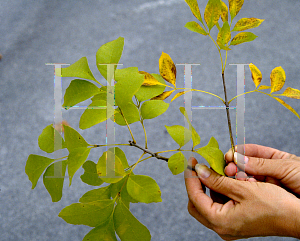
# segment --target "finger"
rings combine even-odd
[[[244,183],[234,179],[220,175],[214,171],[208,168],[204,165],[197,164],[195,167],[197,173],[200,178],[200,180],[205,186],[214,191],[222,194],[234,200],[239,202],[240,201],[244,198],[245,188]],[[197,205],[196,208],[198,209]]]
[[[232,177],[236,175],[237,171],[237,167],[234,163],[230,163],[225,167],[224,171],[227,176]]]

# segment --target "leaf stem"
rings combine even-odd
[[[131,136],[134,143],[136,143],[136,142],[133,135],[128,123],[125,117],[124,116],[122,111],[120,107],[120,112],[124,120],[125,121],[129,131],[130,131]]]
[[[228,103],[229,104],[236,98],[241,96],[244,95],[254,92],[258,92],[256,89],[255,90],[246,92],[238,95],[232,98]],[[264,93],[263,91],[262,93]]]
[[[230,116],[229,109],[229,104],[227,100],[227,93],[226,89],[225,78],[224,71],[222,71],[222,76],[224,91],[225,98],[225,102],[227,117],[229,131],[230,137],[231,146],[233,154],[234,154],[234,144],[232,132]]]
[[[101,145],[89,145],[93,147],[92,148],[98,147],[111,146],[116,146],[120,145],[131,146],[128,144],[105,144]]]
[[[144,124],[143,125],[143,120],[142,118],[141,123],[144,131],[145,139],[145,149],[147,149],[147,136]]]
[[[218,98],[221,100],[222,100],[222,101],[225,105],[225,101],[219,96],[212,93],[201,90],[193,89],[190,91],[197,91],[202,92],[208,94],[209,94]],[[183,87],[182,89],[184,89]]]

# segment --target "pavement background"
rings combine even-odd
[[[0,0],[0,51],[3,56],[0,66],[0,116],[1,120],[0,171],[0,240],[8,241],[13,240],[50,241],[59,240],[82,240],[91,227],[69,225],[57,216],[61,209],[75,202],[91,188],[80,180],[82,169],[75,174],[71,188],[66,181],[62,200],[54,204],[40,179],[35,189],[31,191],[31,184],[24,170],[27,158],[31,154],[45,155],[38,147],[37,140],[42,130],[54,121],[53,67],[44,63],[73,63],[83,56],[88,58],[90,67],[95,77],[103,83],[95,64],[95,54],[100,46],[121,36],[125,38],[125,46],[120,63],[125,67],[137,66],[142,70],[152,73],[158,73],[158,60],[162,51],[168,53],[175,63],[200,63],[201,66],[193,68],[193,87],[213,92],[223,96],[220,74],[220,62],[217,50],[209,39],[184,29],[185,22],[196,20],[183,0],[156,0],[151,1],[139,0],[82,1]],[[281,65],[286,72],[287,79],[284,89],[288,86],[300,89],[299,74],[299,64],[300,2],[296,0],[248,0],[234,21],[242,17],[256,17],[265,20],[259,28],[252,30],[259,37],[253,42],[236,46],[228,57],[228,63],[254,63],[261,71],[263,75],[262,84],[269,85],[269,76],[272,69]],[[161,189],[163,202],[155,204],[136,204],[131,206],[131,210],[138,219],[149,228],[153,240],[171,241],[176,240],[221,240],[216,234],[199,223],[187,213],[187,197],[182,173],[174,178],[163,161],[152,159],[137,167],[136,173],[150,175],[157,181]],[[296,116],[268,96],[253,94],[246,97],[245,127],[246,135],[246,143],[257,143],[300,155],[300,121]],[[224,110],[193,111],[193,125],[200,134],[202,146],[206,144],[211,136],[215,136],[223,152],[227,151],[230,146]],[[178,108],[184,105],[182,97],[175,101],[164,115],[146,123],[150,149],[154,151],[174,149],[176,145],[166,133],[164,125],[185,124]],[[82,110],[64,111],[62,116],[85,137],[89,143],[105,143],[105,125],[100,124],[85,131],[79,130],[78,121]],[[230,97],[235,95],[236,67],[227,65],[226,78]],[[194,94],[193,105],[207,105],[217,103],[215,99],[203,94]],[[130,137],[127,129],[116,127],[116,141],[127,143]],[[140,152],[132,148],[124,149],[130,164],[134,163]],[[249,68],[246,67],[246,91],[254,89]],[[277,237],[261,237],[248,240],[294,240],[289,238]],[[288,99],[287,102],[300,114],[299,101]],[[178,65],[178,83],[183,85],[183,67]],[[91,153],[89,159],[96,162],[102,152],[100,150]],[[136,128],[137,141],[143,142],[140,127],[133,125],[132,129]],[[197,0],[202,14],[207,1]],[[63,85],[65,90],[72,78],[66,78]],[[199,157],[200,162],[206,162]]]

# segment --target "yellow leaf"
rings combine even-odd
[[[201,16],[201,15],[198,5],[197,0],[185,0],[186,4],[187,3],[191,10],[194,16],[202,23],[203,23]]]
[[[282,88],[285,82],[286,77],[285,72],[281,66],[280,66],[273,69],[270,75],[271,87],[271,91],[270,93],[278,91]]]
[[[225,44],[227,44],[231,38],[230,26],[229,25],[227,21],[225,21],[221,29],[218,34],[217,39],[217,44],[221,47],[226,47]]]
[[[150,74],[144,71],[139,71],[140,74],[144,74],[144,81],[142,85],[145,86],[150,86],[159,85],[168,86],[161,83]]]
[[[289,87],[282,93],[282,95],[287,97],[296,99],[300,99],[300,90]]]
[[[258,27],[264,20],[265,19],[249,18],[243,18],[239,20],[234,27],[235,28],[231,31],[242,31],[253,28]]]
[[[274,97],[273,98],[275,99],[280,103],[283,105],[289,110],[293,113],[300,119],[300,117],[298,113],[289,105],[287,104],[282,100],[278,98]]]
[[[231,22],[233,19],[238,13],[241,9],[243,5],[244,1],[245,0],[228,0],[229,4],[229,9],[231,17]]]
[[[223,22],[228,21],[228,8],[226,4],[221,0],[221,18]]]
[[[263,85],[259,86],[258,90],[270,89],[272,87],[270,86]]]
[[[213,27],[218,21],[220,17],[221,13],[221,4],[220,0],[209,0],[206,6],[204,14],[204,18],[207,25],[210,31]]]
[[[208,35],[208,34],[197,22],[193,21],[186,23],[185,27],[190,30],[194,32],[199,33],[204,35]]]
[[[262,76],[261,72],[254,64],[250,63],[249,67],[252,74],[252,78],[254,83],[256,87],[256,89],[261,82],[262,78]]]
[[[172,98],[171,102],[182,95],[184,95],[186,93],[192,91],[190,90],[186,91],[183,91],[178,93]]]
[[[175,90],[171,90],[173,91],[166,91],[159,95],[155,97],[151,98],[151,100],[164,100],[172,94]]]
[[[162,77],[168,82],[172,84],[176,87],[176,67],[169,55],[163,52],[159,60],[159,71]]]

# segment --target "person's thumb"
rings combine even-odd
[[[244,189],[243,184],[243,182],[224,176],[221,175],[210,169],[204,165],[202,164],[196,164],[195,169],[201,181],[205,186],[214,191],[218,193],[220,193],[234,200],[238,201],[242,199],[242,194]]]
[[[242,154],[236,153],[234,158],[236,163],[238,167],[247,173],[248,175],[265,176],[271,177],[279,180],[285,177],[286,174],[294,169],[295,169],[295,161],[291,160],[279,159],[268,159],[252,157],[243,156]]]

